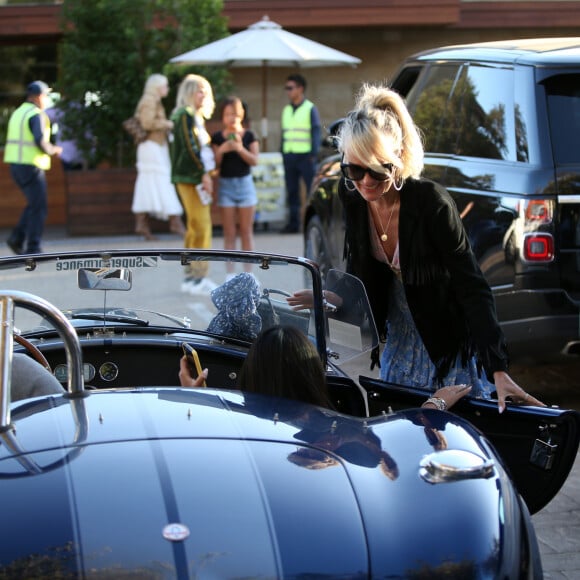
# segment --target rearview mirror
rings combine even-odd
[[[132,285],[132,275],[130,270],[125,268],[81,268],[78,272],[77,282],[80,289],[85,290],[112,290],[127,291],[131,289]]]

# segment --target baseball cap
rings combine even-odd
[[[31,96],[37,96],[43,94],[49,94],[52,89],[43,81],[38,80],[30,83],[27,87],[27,94]]]

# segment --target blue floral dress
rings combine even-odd
[[[381,356],[380,379],[384,381],[434,391],[438,389],[439,385],[435,378],[436,368],[429,356],[413,320],[406,298],[400,270],[398,243],[391,263],[388,259],[375,233],[376,238],[373,242],[373,252],[376,258],[388,264],[395,274],[389,293],[389,301],[386,327],[387,333],[387,340]],[[464,367],[461,362],[461,356],[459,355],[443,381],[443,386],[466,384],[473,386],[469,396],[489,399],[495,387],[487,378],[483,369],[480,377],[478,372],[475,357],[471,358]]]

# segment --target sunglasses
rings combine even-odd
[[[344,177],[352,181],[361,181],[364,177],[365,174],[367,174],[376,181],[386,181],[392,178],[393,166],[391,163],[381,164],[382,167],[386,169],[386,172],[378,172],[369,168],[354,164],[349,164],[341,163],[340,168]]]

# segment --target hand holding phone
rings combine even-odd
[[[197,351],[186,342],[182,342],[182,349],[184,354],[188,360],[191,373],[194,375],[194,379],[201,375],[203,371]],[[203,388],[207,386],[205,379],[202,384]]]

